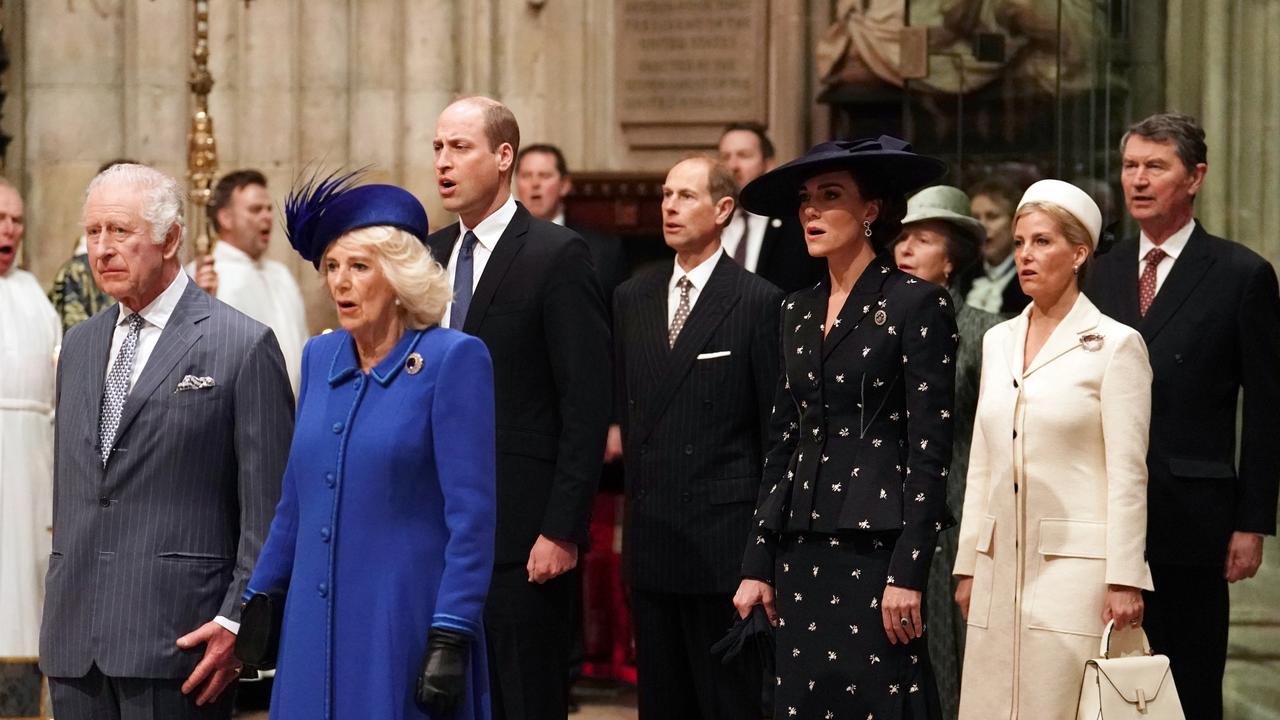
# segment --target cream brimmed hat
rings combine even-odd
[[[1075,185],[1055,179],[1047,179],[1035,182],[1026,191],[1018,204],[1019,211],[1027,203],[1038,202],[1054,204],[1065,210],[1078,220],[1087,231],[1092,242],[1092,248],[1096,250],[1102,227],[1102,217],[1099,207],[1089,194]]]

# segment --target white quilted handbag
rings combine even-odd
[[[1140,628],[1116,630],[1117,639],[1141,643],[1128,652],[1111,650],[1113,622],[1108,622],[1103,633],[1099,651],[1100,657],[1086,661],[1076,717],[1080,720],[1185,720],[1167,656],[1153,655],[1146,635]]]

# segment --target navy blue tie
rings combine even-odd
[[[464,236],[455,268],[454,283],[455,295],[450,317],[450,325],[452,329],[462,330],[466,319],[473,292],[474,266],[474,249],[478,242],[478,238],[469,230]]]

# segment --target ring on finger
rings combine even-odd
[[[901,626],[905,628],[910,625],[910,621],[906,616],[900,618],[900,622]]]

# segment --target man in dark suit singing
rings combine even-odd
[[[1221,718],[1229,612],[1228,584],[1253,577],[1262,562],[1262,536],[1275,533],[1280,457],[1280,303],[1275,272],[1263,258],[1241,245],[1211,235],[1193,218],[1194,202],[1207,172],[1205,134],[1192,117],[1169,113],[1154,115],[1132,126],[1122,140],[1122,184],[1128,211],[1141,227],[1140,237],[1121,242],[1098,260],[1087,293],[1103,312],[1140,330],[1146,342],[1154,375],[1150,432],[1147,549],[1155,590],[1146,594],[1145,628],[1155,651],[1168,654],[1186,716],[1200,720]],[[1243,388],[1243,413],[1237,454],[1237,398]]]
[[[54,529],[40,644],[40,667],[49,678],[54,711],[59,720],[230,718],[234,692],[223,692],[235,680],[241,666],[232,653],[240,612],[240,599],[264,541],[276,502],[292,433],[293,397],[282,354],[270,329],[207,295],[183,274],[177,257],[184,237],[184,191],[174,179],[145,165],[117,164],[99,174],[90,184],[82,215],[90,262],[97,284],[119,304],[74,327],[66,336],[59,361],[55,434]]]
[[[615,236],[591,231],[584,228],[571,226],[566,223],[564,199],[572,190],[573,184],[563,153],[557,146],[549,144],[533,144],[520,149],[517,156],[515,179],[518,200],[534,217],[568,227],[580,235],[587,244],[608,306],[616,287],[628,277],[629,273],[620,238]]]
[[[744,270],[721,250],[720,234],[734,211],[737,189],[729,170],[710,158],[694,157],[673,166],[663,186],[663,229],[665,241],[676,253],[674,269],[654,270],[619,286],[614,303],[617,398],[621,411],[627,500],[624,556],[631,587],[636,643],[641,719],[692,718],[734,720],[760,716],[761,667],[723,664],[709,649],[733,624],[732,596],[738,584],[742,539],[748,533],[761,478],[769,411],[779,372],[779,317],[782,292],[770,283]]]
[[[801,226],[797,217],[767,217],[754,214],[738,206],[722,233],[724,252],[746,269],[757,274],[788,293],[813,286],[827,276],[826,261],[809,255]],[[727,126],[721,136],[718,147],[720,160],[732,173],[739,189],[775,166],[775,149],[763,126],[757,123],[735,123]]]
[[[510,185],[520,138],[516,119],[507,107],[489,98],[473,97],[453,102],[439,116],[434,143],[438,187],[445,209],[457,213],[460,221],[431,235],[427,241],[435,258],[446,266],[454,287],[454,300],[446,315],[448,325],[483,339],[493,358],[496,400],[498,509],[495,566],[485,617],[494,719],[525,720],[566,717],[568,655],[572,637],[574,577],[581,547],[586,541],[591,506],[600,473],[611,400],[609,333],[606,310],[585,242],[571,230],[534,218],[511,197]]]

